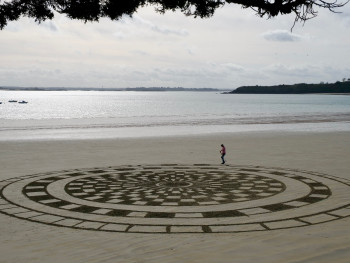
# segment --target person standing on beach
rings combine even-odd
[[[222,164],[225,164],[224,155],[225,157],[226,151],[225,147],[222,143],[221,146],[222,147],[220,151],[221,154]]]

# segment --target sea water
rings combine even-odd
[[[350,131],[350,96],[342,95],[288,95],[222,94],[218,92],[143,92],[121,91],[7,91],[1,90],[0,96],[0,140],[75,139],[91,139],[183,135],[192,135],[231,132],[270,131],[310,131],[314,132],[331,131]],[[12,103],[8,100],[27,101],[27,104]]]

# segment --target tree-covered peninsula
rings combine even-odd
[[[227,94],[298,94],[321,93],[329,94],[340,93],[350,93],[350,80],[345,81],[333,83],[307,84],[303,83],[291,85],[262,86],[243,86],[236,89],[230,92],[227,92]]]

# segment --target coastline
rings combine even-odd
[[[0,251],[4,262],[100,262],[157,262],[161,263],[176,262],[228,262],[234,258],[234,262],[318,262],[347,262],[350,255],[349,238],[349,218],[312,226],[271,231],[230,234],[195,235],[191,234],[171,235],[116,233],[89,231],[61,228],[13,218],[0,213],[0,235],[3,241]],[[254,165],[270,167],[278,167],[319,172],[350,180],[349,170],[350,132],[324,132],[320,133],[302,132],[251,132],[247,133],[219,133],[208,135],[198,135],[140,138],[133,138],[86,140],[0,141],[0,180],[38,173],[80,168],[87,168],[126,165],[161,164],[219,164],[220,160],[219,152],[221,143],[225,144],[227,151],[226,159],[229,165]]]
[[[292,117],[267,118],[264,120],[255,120],[250,118],[237,120],[224,119],[211,121],[190,125],[190,122],[141,124],[134,123],[116,124],[111,121],[99,120],[93,124],[89,124],[88,120],[80,121],[71,120],[65,121],[58,120],[50,121],[2,121],[3,126],[0,130],[0,141],[63,141],[86,140],[104,140],[133,139],[173,137],[200,136],[216,136],[222,134],[234,134],[238,135],[242,134],[275,133],[279,134],[284,133],[321,133],[344,132],[350,132],[349,117],[347,113],[343,115],[325,116],[315,116],[310,121],[310,118]]]

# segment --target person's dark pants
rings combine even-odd
[[[221,155],[222,163],[223,165],[225,162],[224,158],[225,154],[223,154]]]

